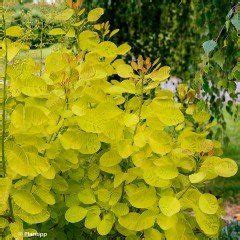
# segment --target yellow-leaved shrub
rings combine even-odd
[[[178,89],[179,102],[171,91],[161,89],[160,84],[170,77],[170,67],[161,65],[158,60],[151,62],[149,58],[144,59],[140,57],[129,64],[120,58],[131,49],[127,43],[118,46],[109,40],[116,31],[110,32],[108,23],[95,23],[103,13],[103,9],[99,8],[92,10],[84,19],[82,10],[68,8],[56,18],[61,22],[69,22],[60,28],[54,29],[49,34],[61,35],[65,38],[73,38],[77,48],[67,49],[63,47],[59,50],[51,53],[46,59],[42,71],[38,63],[32,59],[14,61],[8,68],[7,75],[9,84],[8,93],[11,108],[5,148],[7,164],[6,176],[0,179],[0,226],[1,230],[7,238],[21,239],[18,233],[30,227],[41,232],[48,232],[48,239],[96,239],[100,235],[107,235],[111,240],[117,238],[154,240],[203,239],[217,236],[221,227],[222,201],[211,194],[202,192],[201,187],[216,177],[232,177],[237,171],[237,164],[231,159],[221,157],[220,143],[208,138],[209,126],[208,122],[210,115],[204,110],[200,109],[194,91],[181,84]],[[9,36],[22,34],[22,30],[17,27],[8,29]]]

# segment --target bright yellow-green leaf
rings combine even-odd
[[[99,223],[97,227],[97,230],[100,235],[107,235],[111,230],[114,223],[114,217],[112,213],[107,213],[107,214],[103,216],[103,218]]]
[[[98,151],[100,147],[100,143],[96,134],[90,133],[86,133],[82,131],[74,130],[76,131],[71,130],[67,130],[61,137],[60,140],[62,144],[65,149],[75,149],[80,151],[81,153],[86,154],[92,154]]]
[[[206,177],[206,173],[204,172],[200,172],[196,173],[189,175],[189,179],[191,183],[198,183],[202,181]]]
[[[29,224],[34,224],[41,223],[46,221],[50,218],[50,214],[47,210],[43,209],[40,213],[36,214],[31,214],[26,212],[22,209],[20,207],[14,206],[14,214],[20,218],[25,222]]]
[[[200,191],[194,188],[191,188],[186,191],[187,190],[182,190],[179,194],[181,197],[179,200],[183,209],[186,208],[190,208],[194,209],[198,208],[199,204],[199,199],[201,195]]]
[[[6,34],[7,36],[16,37],[21,37],[23,34],[23,29],[19,26],[12,26],[6,29]]]
[[[12,182],[10,178],[0,178],[0,204],[2,204],[2,205],[6,203],[9,196],[9,194]]]
[[[67,210],[65,214],[65,218],[68,222],[75,223],[80,221],[85,218],[85,217],[87,214],[87,210],[85,208],[78,206],[73,206],[71,207]]]
[[[124,123],[127,127],[136,126],[137,122],[138,124],[139,119],[137,115],[135,114],[126,113],[124,116]]]
[[[109,38],[110,38],[119,32],[119,29],[116,29],[114,30],[110,33]]]
[[[116,71],[119,76],[123,78],[128,78],[133,77],[134,73],[133,75],[133,70],[131,66],[126,64],[121,64],[116,66]]]
[[[132,144],[132,140],[130,139],[126,139],[119,141],[117,145],[117,150],[119,154],[122,158],[127,158],[134,152],[134,148]]]
[[[233,160],[228,158],[223,158],[225,159],[221,159],[217,165],[215,166],[215,170],[218,175],[224,177],[230,177],[234,176],[237,172],[238,171],[238,167],[237,163]]]
[[[66,21],[70,19],[73,15],[74,14],[74,10],[70,8],[68,8],[64,10],[58,15],[57,15],[55,19],[58,21]]]
[[[169,216],[167,216],[163,214],[159,214],[157,217],[156,221],[158,225],[159,225],[161,229],[166,230],[167,230],[173,227],[177,224],[178,218],[176,214],[168,217]]]
[[[124,55],[131,50],[131,46],[126,43],[123,44],[118,47],[118,54],[123,55]]]
[[[151,133],[148,139],[149,144],[152,150],[156,153],[160,154],[164,154],[168,153],[172,150],[172,146],[173,144],[171,136],[167,133],[163,131],[155,131]]]
[[[18,54],[21,50],[21,46],[19,44],[15,43],[10,43],[12,44],[8,44],[7,54],[7,58],[9,62],[13,60]]]
[[[118,50],[117,46],[113,43],[109,41],[103,41],[105,42],[101,42],[97,47],[95,51],[101,56],[109,58],[113,58],[117,56]]]
[[[143,176],[143,180],[144,178],[145,182],[151,186],[162,188],[165,188],[170,186],[171,185],[171,181],[168,179],[170,179],[174,176],[174,177],[176,176],[175,173],[171,176],[170,176],[169,172],[165,174],[166,167],[162,172],[162,168],[157,168],[156,170],[156,167],[151,167],[153,168],[147,169],[145,170]],[[161,174],[160,176],[160,172],[161,170]],[[158,175],[159,173],[160,177]],[[163,178],[164,176],[164,180]]]
[[[161,81],[165,80],[170,77],[170,67],[166,66],[162,67],[158,70],[153,72],[150,74],[150,78],[155,81]]]
[[[139,187],[134,191],[130,191],[132,190],[127,191],[129,201],[131,204],[133,206],[137,208],[148,208],[152,206],[156,203],[157,198],[156,197],[156,193],[154,188]]]
[[[158,118],[161,123],[167,126],[173,126],[181,123],[184,121],[184,117],[180,109],[179,110],[179,105],[174,102],[173,100],[165,99],[156,99],[152,101],[152,102],[146,109],[148,115],[147,118],[155,116]]]
[[[88,13],[88,17],[87,17],[89,22],[93,22],[98,20],[103,14],[104,12],[103,8],[96,8],[92,10]]]
[[[78,197],[81,202],[85,204],[92,204],[96,202],[95,196],[93,190],[89,188],[88,189],[84,189],[80,192],[78,193]]]
[[[119,220],[120,225],[129,230],[139,231],[150,228],[154,225],[155,220],[155,216],[152,211],[147,210],[140,214],[135,212],[131,212],[126,215],[120,217]]]
[[[107,91],[108,93],[113,94],[115,94],[130,93],[135,94],[136,92],[136,88],[134,82],[130,80],[124,80],[121,82],[114,82],[114,85],[111,85]]]
[[[8,220],[4,218],[0,217],[0,229],[2,229],[6,228],[9,224]]]
[[[159,232],[159,231],[153,228],[152,228],[145,230],[144,233],[145,240],[160,240],[164,239],[164,234]]]
[[[188,240],[197,240],[197,239],[192,229],[192,226],[189,221],[188,221],[183,217],[182,217],[178,219],[178,223],[173,227],[169,229],[164,231],[165,235],[165,237],[169,240],[183,239]]]
[[[43,208],[36,200],[33,195],[29,192],[25,190],[17,190],[13,195],[13,199],[16,204],[25,211],[31,214],[37,214],[41,212]]]
[[[42,188],[37,188],[34,192],[35,196],[36,195],[43,201],[50,205],[54,205],[55,203],[55,199],[54,197],[49,191]]]
[[[92,229],[97,227],[101,220],[100,215],[101,212],[99,207],[95,205],[91,207],[88,210],[85,220],[85,227],[89,229]]]
[[[88,178],[93,181],[96,180],[97,177],[99,176],[100,172],[99,166],[97,164],[93,164],[89,166],[88,173]]]
[[[199,210],[195,212],[196,220],[198,224],[205,234],[210,235],[214,235],[218,234],[218,233],[220,229],[220,223],[219,218],[215,215],[210,215],[203,213]]]
[[[181,205],[178,199],[174,197],[170,196],[164,196],[160,198],[159,203],[160,211],[161,209],[162,213],[168,217],[170,217],[179,212],[181,207]]]
[[[78,39],[79,47],[83,50],[91,49],[97,46],[99,41],[99,37],[97,33],[93,31],[88,30],[84,30],[86,31],[81,32],[78,37]]]
[[[122,159],[118,153],[114,150],[111,150],[107,152],[102,155],[100,159],[100,163],[102,166],[109,167],[116,165],[120,163]]]
[[[10,224],[9,228],[10,226],[11,236],[16,240],[22,240],[23,238],[22,234],[23,232],[23,225],[22,221],[18,220],[17,221],[10,223]]]
[[[63,35],[67,33],[62,29],[60,28],[53,28],[55,29],[51,29],[48,33],[50,35]]]
[[[181,148],[186,149],[193,152],[208,152],[213,149],[214,145],[212,141],[205,138],[206,137],[202,134],[197,133],[189,131],[185,130],[187,131],[183,131],[181,135],[179,136],[179,140],[181,144]]]
[[[214,195],[207,193],[203,194],[202,194],[199,199],[199,207],[201,211],[207,214],[214,214],[218,211],[219,205],[217,199]]]
[[[75,32],[74,28],[71,28],[67,31],[66,36],[66,37],[73,38],[75,37]]]
[[[111,210],[113,211],[115,215],[119,217],[122,216],[123,216],[129,213],[129,208],[127,204],[125,203],[117,203],[116,205],[112,206]]]

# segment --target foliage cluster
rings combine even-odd
[[[87,8],[91,8],[97,6],[101,6],[106,9],[106,17],[114,27],[121,26],[120,34],[116,35],[115,41],[119,43],[127,40],[133,47],[132,51],[134,56],[141,54],[146,55],[151,57],[160,56],[164,64],[170,65],[172,69],[172,73],[197,91],[202,89],[201,94],[207,103],[212,115],[220,123],[215,134],[215,138],[224,138],[226,124],[222,109],[226,108],[227,112],[235,118],[238,113],[237,107],[235,100],[240,96],[236,92],[236,85],[239,80],[239,67],[238,60],[239,56],[238,45],[238,34],[240,26],[239,7],[238,1],[221,0],[223,1],[212,0],[208,1],[202,0],[181,1],[177,0],[169,1],[154,1],[144,0],[120,1],[91,1],[85,0],[83,5]],[[230,94],[230,98],[225,98]],[[225,143],[229,138],[225,138]]]
[[[131,48],[125,43],[118,46],[109,40],[118,30],[109,31],[109,22],[96,23],[103,13],[103,8],[97,8],[90,11],[85,19],[83,11],[74,5],[58,14],[58,19],[63,23],[61,27],[52,29],[49,34],[62,36],[70,39],[74,45],[70,50],[64,47],[50,54],[42,65],[32,59],[14,59],[18,52],[27,48],[23,41],[24,31],[20,26],[6,27],[5,15],[3,10],[4,38],[1,43],[1,57],[4,64],[3,82],[1,156],[2,171],[0,181],[0,230],[5,239],[22,239],[21,232],[48,232],[48,239],[105,239],[125,238],[129,240],[141,239],[150,240],[165,239],[169,240],[184,239],[207,239],[217,236],[221,228],[222,201],[211,194],[202,192],[198,189],[216,177],[230,177],[237,173],[237,164],[231,159],[222,157],[221,144],[208,138],[208,132],[214,124],[208,124],[210,115],[196,98],[196,92],[182,83],[178,88],[178,103],[172,92],[160,89],[159,85],[170,77],[170,67],[159,64],[159,58],[153,62],[148,58],[139,57],[129,65],[122,58]]]
[[[120,34],[115,35],[115,40],[117,44],[127,41],[132,45],[132,59],[141,54],[141,55],[150,56],[153,60],[157,56],[161,56],[162,64],[172,66],[172,74],[176,76],[186,83],[192,88],[197,91],[207,104],[211,111],[211,115],[217,120],[219,124],[214,132],[214,138],[221,139],[226,143],[230,140],[226,135],[226,120],[221,110],[225,107],[229,114],[236,118],[238,114],[238,106],[235,102],[239,95],[236,91],[239,80],[239,67],[237,63],[238,55],[238,34],[240,22],[238,6],[238,2],[226,0],[220,1],[198,1],[194,0],[188,1],[151,1],[150,5],[148,0],[116,1],[95,1],[83,0],[75,2],[75,6],[83,4],[88,9],[101,6],[107,10],[105,19],[110,21],[111,25],[115,28],[121,26]],[[34,26],[29,37],[31,43],[29,48],[41,48],[44,46],[48,46],[59,41],[59,36],[49,36],[47,33],[52,24],[59,24],[58,19],[54,17],[55,11],[59,9],[54,7],[49,7],[50,13],[40,19],[34,17],[30,21]],[[26,27],[25,17],[20,19],[24,27]],[[35,21],[39,22],[39,27],[34,23]],[[68,46],[72,46],[72,41],[70,41]]]
[[[55,15],[55,10],[53,7],[49,13],[46,7],[27,6],[19,4],[20,5],[15,5],[8,8],[6,15],[6,22],[12,26],[21,26],[24,31],[24,42],[28,43],[30,49],[39,49],[50,46],[57,43],[58,39],[48,34],[49,30],[57,26],[58,23],[51,17]],[[2,39],[3,35],[3,31],[1,31],[0,36]]]

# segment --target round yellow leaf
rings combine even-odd
[[[87,210],[85,208],[78,206],[73,206],[71,207],[67,210],[65,214],[65,218],[68,222],[75,223],[80,221],[85,218],[86,214],[87,214]]]
[[[189,179],[191,183],[199,183],[200,182],[205,178],[206,174],[207,173],[201,172],[197,172],[199,173],[196,173],[189,175]]]
[[[12,26],[6,29],[6,34],[7,36],[16,37],[21,37],[23,34],[23,29],[19,26]]]
[[[219,207],[218,202],[215,196],[211,194],[207,193],[203,194],[202,194],[199,199],[199,207],[201,211],[207,214],[215,214],[218,210]]]
[[[178,220],[177,215],[175,215],[168,217],[162,214],[159,214],[157,217],[156,221],[158,225],[159,225],[161,229],[166,230],[167,230],[175,226],[176,225]]]
[[[116,68],[117,73],[120,77],[124,78],[128,78],[133,76],[133,70],[131,66],[126,64],[119,64],[121,65],[117,65]]]
[[[237,163],[233,160],[228,158],[223,158],[225,159],[221,159],[217,165],[215,167],[215,171],[219,176],[226,177],[230,177],[234,176],[237,172],[238,171],[238,167]]]
[[[93,22],[98,20],[103,14],[104,12],[103,8],[96,8],[92,10],[88,13],[88,17],[87,17],[89,22]]]
[[[181,206],[179,200],[177,198],[170,196],[163,196],[159,201],[159,205],[161,212],[165,215],[169,217],[172,216],[180,211]]]

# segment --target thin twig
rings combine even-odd
[[[231,20],[236,12],[237,6],[238,8],[238,4],[237,4],[233,6],[230,11],[232,10],[232,13],[228,20]],[[224,23],[220,30],[218,35],[215,40],[216,43],[219,39],[222,33],[226,26],[226,24]]]
[[[7,81],[8,61],[8,49],[6,29],[6,26],[5,13],[3,9],[2,16],[3,23],[4,35],[5,52],[4,61],[4,67],[3,86],[3,102],[2,107],[3,105],[2,114],[2,141],[1,145],[2,149],[2,157],[3,173],[3,177],[6,177],[7,175],[6,167],[7,163],[6,162],[5,149],[6,129],[6,109],[7,89]],[[12,204],[10,196],[8,198],[9,209],[11,217],[11,220],[14,221],[14,217]]]

